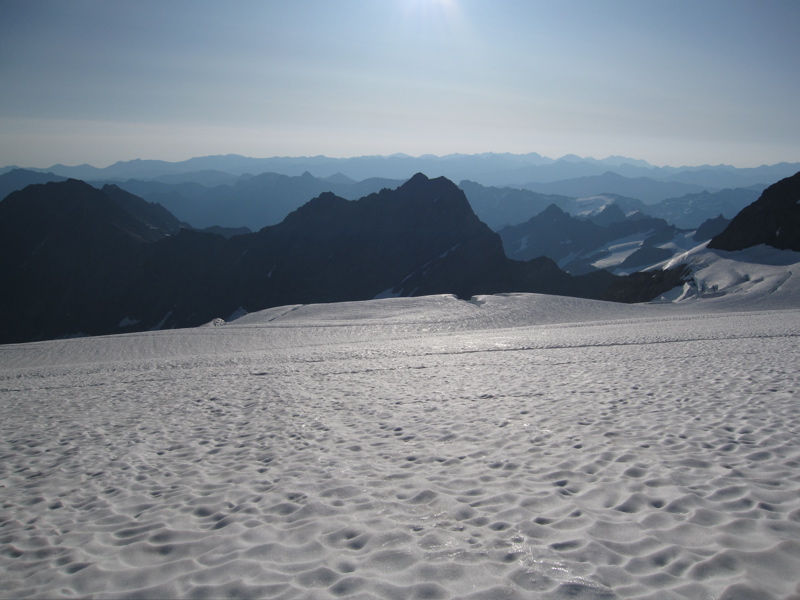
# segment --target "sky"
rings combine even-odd
[[[335,157],[404,153],[409,155],[495,152],[538,153],[555,159],[568,153],[599,158],[615,155],[644,159],[656,165],[730,164],[740,167],[800,161],[800,3],[795,0],[558,0],[261,0],[255,1],[151,0],[0,0],[0,164],[43,168],[55,164],[103,166],[137,158],[177,161],[196,156],[235,154],[257,157],[325,155]]]

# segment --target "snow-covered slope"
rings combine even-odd
[[[727,258],[694,252],[696,280],[728,294],[664,304],[628,305],[528,294],[484,296],[468,302],[445,296],[275,308],[245,316],[224,326],[0,346],[0,536],[0,596],[10,598],[462,598],[473,599],[585,598],[787,598],[799,594],[800,550],[800,359],[800,304],[793,275],[778,285],[769,270],[793,271],[795,264],[747,263],[764,281],[743,292],[720,275]]]
[[[699,299],[703,308],[713,308],[717,310],[768,310],[797,308],[800,303],[800,253],[787,250],[780,250],[764,245],[733,252],[707,249],[705,243],[658,266],[668,269],[681,264],[689,266],[691,273],[690,279],[682,288],[678,288],[656,300],[695,304]]]

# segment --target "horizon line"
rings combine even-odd
[[[616,154],[612,154],[600,159],[590,156],[582,156],[570,153],[554,158],[543,155],[534,151],[523,153],[486,151],[478,153],[451,153],[439,155],[431,153],[412,155],[401,152],[386,154],[368,154],[348,156],[331,156],[323,154],[311,155],[278,155],[259,157],[233,153],[202,155],[194,156],[181,160],[167,160],[155,158],[137,158],[125,160],[117,160],[100,167],[87,162],[76,164],[67,164],[59,162],[44,167],[32,166],[22,166],[15,164],[3,165],[3,169],[11,168],[44,170],[59,167],[73,168],[86,167],[102,170],[116,165],[137,162],[154,162],[170,164],[179,164],[198,159],[233,157],[254,160],[304,160],[323,159],[337,161],[364,159],[403,159],[422,160],[426,159],[439,160],[458,158],[472,158],[498,156],[524,157],[535,156],[548,162],[548,164],[572,160],[583,162],[597,162],[601,163],[614,159],[622,161],[630,161],[628,164],[656,169],[663,168],[697,168],[702,167],[744,169],[765,167],[783,164],[800,164],[783,161],[775,163],[762,163],[756,166],[738,167],[725,163],[712,164],[706,163],[693,165],[685,164],[675,166],[666,164],[662,165],[655,165],[646,160]]]

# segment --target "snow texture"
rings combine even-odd
[[[443,296],[276,308],[243,316],[224,326],[0,346],[0,499],[0,596],[7,598],[465,598],[469,599],[592,598],[788,598],[800,595],[800,428],[798,338],[800,334],[800,297],[795,276],[798,255],[762,251],[758,263],[700,249],[693,254],[695,288],[717,286],[712,298],[702,291],[678,303],[627,305],[530,294],[487,296],[465,301]]]

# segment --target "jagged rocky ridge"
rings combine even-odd
[[[783,179],[767,188],[759,199],[743,209],[732,220],[723,232],[714,237],[708,244],[708,248],[732,251],[739,250],[761,244],[765,244],[783,250],[800,251],[800,171],[793,176]]]
[[[77,180],[32,186],[8,196],[0,205],[0,275],[10,291],[0,301],[5,316],[0,342],[22,342],[80,334],[94,335],[200,325],[244,310],[250,312],[273,306],[445,293],[461,296],[507,292],[531,292],[634,301],[650,299],[679,283],[681,271],[620,278],[602,271],[575,278],[560,270],[552,260],[541,258],[523,262],[506,258],[500,238],[476,217],[461,190],[446,178],[430,179],[420,173],[395,190],[386,189],[352,202],[325,192],[289,215],[283,222],[252,234],[230,237],[175,228],[177,220],[165,220],[164,209],[109,186],[99,190]]]
[[[159,203],[181,220],[203,230],[223,226],[226,235],[243,227],[253,231],[281,222],[290,212],[325,191],[330,191],[343,198],[354,200],[387,187],[394,188],[402,184],[404,180],[371,178],[356,182],[340,174],[323,179],[306,172],[297,176],[268,173],[236,176],[217,171],[200,171],[191,173],[163,175],[151,180],[88,180],[96,188],[110,183],[150,202]],[[612,193],[613,189],[596,188],[593,196],[578,198],[566,196],[538,194],[529,190],[506,187],[486,187],[469,180],[463,180],[459,183],[476,215],[493,230],[522,223],[537,215],[553,204],[573,216],[588,217],[612,203],[617,205],[627,214],[638,211],[649,216],[663,219],[679,228],[692,230],[708,219],[721,214],[729,219],[758,198],[766,185],[691,194],[647,205],[639,200]],[[0,199],[31,184],[66,180],[58,175],[22,169],[14,169],[0,175]]]

